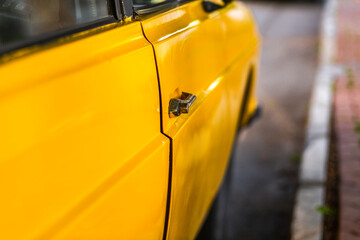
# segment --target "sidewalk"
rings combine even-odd
[[[329,239],[346,240],[360,240],[360,0],[326,0],[323,15],[318,73],[315,78],[314,88],[310,108],[305,146],[302,157],[299,180],[299,186],[292,225],[292,240],[325,240]],[[333,117],[330,125],[331,112]],[[322,141],[323,145],[317,144]],[[325,194],[325,185],[327,189]]]
[[[340,181],[339,186],[339,203],[340,207],[339,222],[339,240],[360,240],[360,0],[340,0],[339,3],[337,17],[338,32],[337,41],[337,57],[336,62],[343,67],[344,71],[343,76],[339,77],[334,85],[334,99],[333,103],[334,125],[334,131],[336,135]]]

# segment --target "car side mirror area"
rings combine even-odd
[[[224,3],[226,5],[232,2],[234,0],[222,0]]]
[[[223,6],[214,2],[206,0],[204,0],[203,2],[202,0],[202,5],[205,12],[212,12],[217,10],[223,7]]]
[[[202,3],[203,8],[205,12],[212,12],[224,7],[229,3],[233,1],[231,0],[222,0],[218,1],[214,0],[203,0]]]

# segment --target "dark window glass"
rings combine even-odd
[[[89,23],[93,21],[105,18],[111,16],[109,9],[107,0],[0,0],[0,51],[8,46],[39,36],[46,33],[54,32],[58,30],[70,28],[80,24]]]
[[[166,8],[166,6],[169,6],[177,4],[177,3],[181,1],[177,0],[133,0],[134,7],[135,11],[136,11],[141,14],[142,13],[152,12],[157,10],[159,9]]]

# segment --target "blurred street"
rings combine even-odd
[[[255,14],[262,36],[262,59],[257,94],[264,109],[261,119],[256,121],[251,127],[242,132],[236,145],[236,149],[232,175],[232,186],[230,200],[228,207],[226,230],[227,239],[256,240],[282,240],[289,239],[292,213],[296,191],[298,169],[301,151],[303,146],[304,130],[306,122],[311,91],[317,65],[318,35],[321,16],[322,5],[318,3],[290,2],[269,2],[247,2]]]

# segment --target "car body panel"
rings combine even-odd
[[[78,33],[44,46],[34,46],[5,55],[0,60],[0,130],[1,134],[0,169],[0,189],[5,197],[0,200],[0,239],[162,239],[166,225],[166,239],[194,239],[221,182],[231,151],[242,106],[245,100],[247,107],[241,122],[245,124],[257,107],[255,95],[255,79],[257,73],[259,38],[254,21],[249,11],[242,3],[233,2],[214,12],[206,13],[200,0],[195,0],[167,10],[142,17],[125,21]],[[189,113],[176,118],[169,118],[168,107],[170,99],[179,97],[183,91],[198,96]],[[249,99],[244,99],[247,84],[250,84]],[[166,216],[166,206],[170,212]]]
[[[158,82],[153,51],[151,46],[144,37],[139,21],[94,35],[18,58],[0,65],[0,136],[0,190],[3,196],[0,200],[0,239],[120,239],[130,235],[132,239],[162,239],[167,199],[170,144],[170,140],[160,132],[160,108]]]
[[[206,13],[203,9],[201,1],[194,1],[171,10],[141,20],[145,36],[153,44],[157,62],[162,103],[162,121],[164,133],[173,139],[173,157],[172,186],[168,234],[168,239],[194,239],[221,182],[231,151],[239,118],[239,114],[248,77],[251,70],[257,71],[259,37],[251,14],[243,4],[234,2],[217,11]],[[182,92],[186,92],[197,95],[197,99],[191,107],[189,114],[184,114],[170,119],[168,109],[170,98],[179,98]],[[249,111],[254,111],[257,104],[255,98],[251,95]]]

